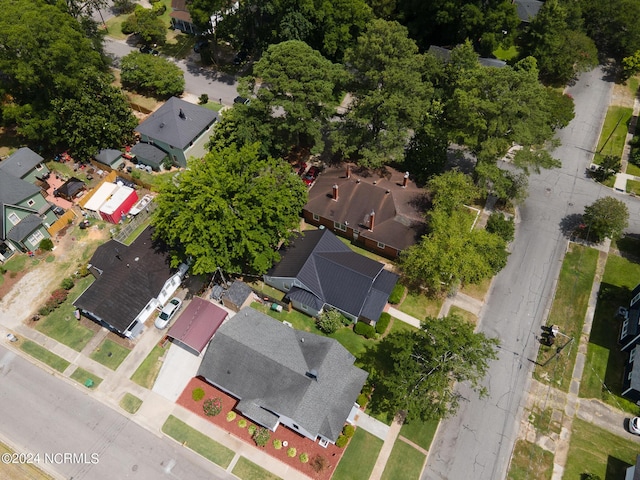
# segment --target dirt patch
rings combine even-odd
[[[633,108],[634,104],[634,96],[630,90],[628,85],[624,85],[615,83],[613,88],[611,100],[610,105],[622,106],[624,107]]]
[[[266,447],[257,447],[249,435],[247,427],[243,428],[239,427],[238,421],[243,418],[238,412],[236,418],[232,421],[227,421],[227,413],[233,410],[238,401],[198,378],[193,378],[182,393],[177,402],[180,405],[188,409],[250,445],[261,449],[266,453],[312,478],[320,480],[330,480],[345,450],[330,444],[325,449],[318,444],[281,425],[271,435]],[[203,409],[203,400],[194,401],[192,397],[193,390],[199,387],[205,391],[205,399],[218,397],[222,399],[222,412],[215,416],[205,416]],[[300,453],[306,453],[310,461],[318,454],[327,460],[328,468],[319,473],[314,472],[309,463],[302,463],[299,458]],[[276,450],[273,445],[275,438],[288,443],[287,447]],[[287,450],[292,447],[296,449],[296,455],[292,457],[287,456]],[[254,423],[247,419],[247,426]]]

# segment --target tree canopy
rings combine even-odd
[[[183,71],[174,63],[164,58],[134,51],[122,58],[121,67],[121,79],[124,87],[138,92],[151,95],[160,98],[167,98],[180,95],[184,92],[185,83]]]
[[[406,420],[437,420],[454,414],[458,410],[460,396],[455,390],[454,382],[468,382],[474,390],[483,395],[487,392],[480,384],[489,367],[489,362],[497,357],[496,348],[499,344],[498,339],[488,338],[482,333],[474,333],[473,325],[454,314],[441,318],[427,317],[419,330],[394,332],[384,338],[378,346],[378,356],[384,356],[388,361],[377,363],[371,369],[376,394],[372,400],[372,409],[390,412],[406,411]]]
[[[617,239],[621,237],[628,224],[629,213],[625,203],[612,197],[603,197],[586,207],[583,216],[583,221],[585,225],[588,236],[598,241],[604,240],[606,238]]]
[[[153,220],[156,236],[164,240],[173,250],[174,265],[184,258],[193,259],[192,270],[194,274],[212,273],[219,267],[231,273],[263,274],[280,258],[277,249],[281,241],[286,241],[299,223],[300,211],[306,202],[307,192],[305,185],[286,163],[272,158],[263,158],[258,153],[259,145],[253,144],[237,148],[233,145],[219,150],[214,150],[201,159],[190,159],[187,169],[163,185],[156,200],[158,205]]]

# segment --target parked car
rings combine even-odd
[[[306,162],[302,162],[298,164],[294,167],[297,169],[297,173],[300,177],[301,176],[306,172],[307,167],[307,163]]]
[[[234,98],[234,104],[242,104],[247,105],[250,103],[250,99],[240,96],[238,96]]]
[[[144,45],[139,48],[140,52],[144,54],[150,54],[154,56],[158,56],[159,55],[159,51],[147,45]]]
[[[205,38],[201,38],[196,41],[196,42],[193,48],[193,49],[195,53],[200,53],[201,50],[208,47],[208,40]]]
[[[170,321],[181,306],[182,302],[179,298],[173,297],[164,307],[155,322],[155,327],[159,329],[163,329],[167,327]]]
[[[245,62],[248,56],[248,52],[244,50],[242,50],[235,55],[233,62],[236,65],[240,65]]]
[[[305,183],[307,186],[311,186],[315,181],[316,180],[319,173],[320,173],[320,169],[316,166],[312,166],[303,177],[302,179]]]
[[[639,435],[640,435],[640,417],[633,417],[629,422],[629,431],[634,434]]]

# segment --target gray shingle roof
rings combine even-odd
[[[536,0],[515,0],[514,2],[516,6],[517,15],[522,22],[529,23],[538,13],[544,2]]]
[[[198,374],[241,399],[247,414],[258,407],[289,418],[313,435],[321,435],[333,441],[337,439],[368,374],[353,365],[355,358],[344,348],[336,340],[293,329],[251,308],[244,308],[218,330],[204,356]],[[306,375],[313,370],[318,374],[316,380]]]
[[[252,293],[252,289],[248,285],[241,281],[237,280],[232,283],[229,289],[224,292],[223,297],[227,299],[235,306],[240,307],[245,301]]]
[[[28,236],[43,224],[43,220],[39,216],[35,214],[31,214],[24,218],[7,233],[7,238],[16,242],[21,242]]]
[[[0,170],[19,178],[23,177],[39,164],[43,162],[43,158],[35,152],[25,146],[19,149],[11,156],[0,163]]]
[[[102,149],[95,157],[96,160],[101,163],[110,166],[117,160],[122,156],[122,152],[118,150],[112,149]]]
[[[5,228],[11,228],[10,225],[4,225],[5,211],[6,207],[11,205],[16,206],[27,200],[29,198],[37,194],[41,190],[37,186],[19,178],[11,175],[4,171],[0,170],[0,240],[5,240]],[[33,211],[24,205],[24,208]]]
[[[394,274],[384,270],[384,265],[354,252],[327,229],[322,230],[308,231],[302,236],[297,238],[283,254],[282,259],[267,276],[274,277],[294,277],[304,285],[304,289],[313,294],[321,303],[325,303],[357,317],[367,313],[366,318],[377,320],[398,277]],[[304,300],[303,296],[298,293],[295,299]],[[378,280],[381,274],[383,279]]]
[[[439,46],[431,45],[428,50],[429,54],[430,53],[444,62],[447,63],[451,60],[451,50]],[[478,57],[478,61],[482,66],[489,67],[501,68],[505,67],[507,63],[503,61],[498,59],[490,58]]]
[[[136,131],[142,134],[180,149],[184,149],[216,120],[218,119],[218,114],[213,111],[177,98],[172,97],[137,127]]]
[[[169,154],[162,149],[148,143],[144,143],[140,142],[131,147],[131,153],[137,157],[139,162],[154,168],[159,168],[161,163]]]
[[[111,240],[97,248],[90,261],[91,265],[103,272],[74,303],[75,306],[94,314],[119,331],[124,332],[151,299],[157,297],[173,270],[169,267],[169,256],[165,246],[151,240],[152,228],[148,226],[130,246]]]

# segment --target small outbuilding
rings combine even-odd
[[[124,159],[121,151],[113,149],[103,149],[95,156],[95,160],[103,165],[110,167],[112,169],[116,170],[124,163]]]
[[[126,186],[118,186],[111,196],[100,208],[99,212],[101,217],[106,221],[116,224],[122,220],[123,216],[127,215],[132,207],[138,200],[137,192],[133,188]]]
[[[86,189],[85,183],[81,180],[75,177],[71,177],[57,189],[54,191],[54,195],[65,199],[69,201],[73,201],[77,197]]]
[[[250,305],[253,291],[246,283],[236,280],[224,293],[222,296],[222,302],[224,306],[236,312],[240,311],[241,309]]]
[[[228,315],[225,310],[206,300],[199,297],[194,297],[184,311],[179,317],[169,331],[168,336],[172,341],[198,357]]]

